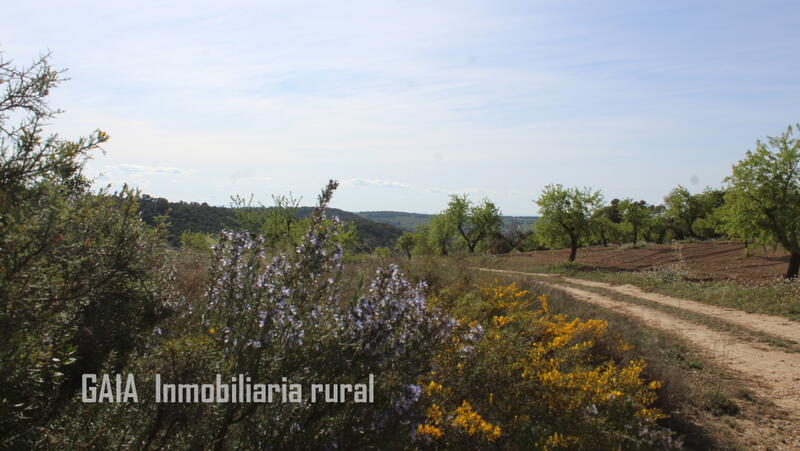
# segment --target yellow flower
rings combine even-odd
[[[488,440],[493,441],[500,437],[502,432],[500,427],[487,422],[475,411],[469,403],[465,400],[455,411],[456,415],[452,422],[454,426],[465,431],[471,436],[479,435]]]
[[[417,433],[424,437],[428,437],[434,439],[438,439],[442,437],[443,433],[441,429],[437,427],[431,425],[425,424],[420,424],[417,428]]]
[[[444,389],[443,388],[442,384],[439,384],[432,380],[428,385],[427,388],[427,393],[428,395],[432,395],[438,393],[442,393],[440,392]]]

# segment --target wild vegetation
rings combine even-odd
[[[141,196],[139,203],[142,217],[147,224],[156,225],[159,221],[164,222],[170,242],[174,245],[178,244],[183,233],[200,233],[208,235],[215,235],[226,229],[264,227],[275,229],[274,221],[283,220],[290,229],[295,222],[299,225],[314,211],[313,207],[299,206],[299,199],[294,199],[284,196],[273,196],[273,206],[255,205],[241,198],[233,198],[231,206],[225,207],[193,202],[171,202],[163,198],[154,198],[145,194]],[[355,234],[355,240],[352,244],[359,252],[369,252],[378,247],[391,247],[402,232],[392,225],[363,218],[359,215],[329,207],[326,211],[328,215],[337,217],[346,222]],[[290,232],[297,238],[299,228]],[[291,210],[292,217],[286,215],[287,210]]]
[[[502,214],[493,202],[453,194],[444,210],[411,233],[340,216],[328,205],[338,185],[333,180],[324,188],[314,209],[305,209],[292,197],[276,197],[270,209],[236,197],[232,209],[149,198],[130,188],[93,190],[82,168],[108,136],[100,130],[74,142],[43,133],[42,124],[59,112],[48,106],[46,96],[64,80],[44,57],[21,69],[0,60],[0,203],[0,448],[347,449],[355,448],[506,449],[671,449],[705,440],[705,432],[692,431],[682,417],[675,382],[637,336],[616,331],[616,322],[569,310],[561,300],[556,309],[544,289],[473,277],[454,254],[496,253],[569,245],[571,262],[584,245],[728,236],[759,244],[778,244],[795,253],[797,213],[790,209],[778,216],[767,195],[791,202],[797,195],[797,142],[788,133],[769,142],[777,154],[762,146],[735,168],[725,195],[711,189],[695,196],[678,186],[659,207],[627,199],[603,205],[600,191],[549,185],[537,201],[543,215],[536,229],[502,233]],[[156,379],[192,387],[214,382],[216,376],[249,378],[247,383],[276,385],[276,399],[259,402],[156,402]],[[135,374],[138,402],[82,402],[84,374]],[[351,391],[325,392],[326,402],[315,402],[307,389],[315,383],[351,386]],[[357,399],[352,387],[374,381],[369,401]],[[389,245],[404,257],[394,261]]]

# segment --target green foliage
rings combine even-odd
[[[594,211],[592,219],[593,223],[591,243],[595,243],[600,242],[603,246],[607,246],[609,242],[615,242],[619,243],[624,241],[623,234],[624,230],[621,224],[622,219],[621,215],[619,199],[613,199],[610,204],[599,208]]]
[[[728,183],[728,190],[725,196],[725,203],[720,210],[721,223],[718,229],[732,237],[771,247],[781,246],[791,254],[787,277],[796,277],[800,266],[800,139],[794,136],[799,124],[795,127],[789,126],[785,132],[776,137],[768,137],[766,142],[757,141],[755,150],[747,152],[746,157],[734,165],[732,174],[724,180]]]
[[[342,246],[336,238],[342,222],[327,219],[323,213],[337,184],[332,181],[320,196],[319,205],[308,218],[309,226],[296,251],[271,257],[265,238],[245,231],[221,233],[210,264],[208,286],[202,298],[176,297],[175,316],[165,319],[123,371],[137,375],[143,401],[136,404],[73,404],[44,430],[42,444],[51,449],[72,449],[92,446],[106,450],[134,446],[143,449],[370,449],[380,446],[399,448],[412,439],[411,432],[422,416],[418,406],[422,389],[418,384],[421,376],[430,373],[433,356],[451,337],[455,321],[426,304],[424,285],[412,286],[394,265],[373,272],[366,284],[356,284],[353,291],[341,288],[346,285]],[[182,384],[213,384],[216,374],[224,375],[225,382],[242,373],[258,384],[300,384],[303,392],[297,402],[282,402],[280,398],[267,402],[154,403],[154,374],[161,374],[162,382]],[[369,374],[374,375],[374,399],[354,404],[353,391],[346,395],[349,402],[311,401],[311,383],[352,384],[369,382]]]
[[[693,196],[684,186],[678,185],[664,198],[666,207],[666,216],[675,222],[676,226],[683,236],[694,236],[692,226],[695,220],[702,216],[702,210],[697,198]]]
[[[480,204],[474,205],[467,195],[454,195],[450,197],[447,209],[441,213],[455,230],[463,241],[470,253],[475,252],[477,246],[489,237],[499,233],[502,222],[500,211],[490,200],[484,199]]]
[[[284,204],[281,212],[273,215],[270,211],[274,208],[253,204],[252,197],[248,199],[238,196],[233,197],[233,207],[210,206],[206,203],[186,202],[171,202],[163,198],[155,198],[145,195],[140,200],[140,208],[143,220],[150,225],[156,225],[161,220],[166,220],[169,239],[173,245],[178,245],[181,234],[185,231],[216,234],[225,229],[242,228],[261,233],[265,227],[276,233],[290,222],[284,213],[290,208],[295,210],[296,220],[291,221],[291,233],[275,234],[281,237],[294,236],[295,243],[303,230],[303,221],[314,209],[310,207],[301,207],[291,204],[292,197],[275,196],[275,202]],[[390,225],[373,221],[352,213],[328,207],[327,212],[329,216],[336,216],[348,223],[355,236],[344,237],[352,242],[351,248],[359,252],[369,252],[377,246],[392,246],[402,231]],[[289,238],[281,238],[284,242],[274,247],[278,248],[285,247],[289,242]]]
[[[577,248],[581,245],[581,240],[585,240],[591,232],[594,225],[593,216],[602,203],[602,194],[598,191],[594,191],[588,188],[581,189],[575,188],[565,188],[559,184],[546,186],[541,195],[536,201],[539,206],[541,217],[536,225],[536,232],[541,241],[552,246],[567,245],[571,247],[570,261],[574,261]]]
[[[651,219],[652,211],[644,200],[636,202],[631,199],[625,199],[620,204],[621,215],[626,225],[630,226],[632,242],[634,246],[635,246],[642,230],[646,227],[648,223]]]
[[[415,234],[410,232],[405,232],[396,240],[395,248],[410,259],[415,246],[416,245]]]
[[[188,249],[206,254],[210,254],[215,241],[213,237],[209,234],[197,232],[184,231],[180,237],[180,247],[184,249]]]
[[[457,232],[454,226],[454,222],[444,215],[437,215],[432,217],[427,226],[419,230],[427,231],[427,237],[428,245],[436,255],[448,255],[449,251],[452,250],[454,240]]]
[[[7,62],[0,62],[0,84],[6,87],[0,101],[0,293],[0,448],[31,448],[38,436],[37,429],[61,410],[79,386],[79,374],[123,365],[132,351],[141,344],[143,331],[149,331],[166,310],[162,301],[170,273],[166,258],[166,247],[159,230],[143,226],[138,214],[138,193],[126,188],[118,193],[92,193],[82,171],[89,154],[108,138],[101,130],[75,141],[62,140],[56,135],[44,137],[40,125],[57,113],[47,105],[46,97],[62,80],[43,57],[27,68],[16,69]],[[24,117],[19,127],[7,123],[9,117]]]
[[[379,258],[386,259],[390,257],[391,255],[391,249],[387,247],[377,247],[373,252],[375,256]]]
[[[226,207],[212,206],[206,203],[186,202],[171,202],[164,198],[154,198],[145,194],[140,197],[140,211],[143,221],[150,225],[157,225],[160,221],[166,224],[168,238],[173,245],[178,245],[181,235],[184,231],[211,234],[216,234],[223,229],[234,227],[236,223],[235,210]]]

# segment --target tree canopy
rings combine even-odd
[[[732,174],[725,179],[728,185],[725,201],[720,210],[722,222],[719,228],[730,236],[767,246],[782,247],[790,253],[790,261],[785,275],[788,279],[797,277],[800,266],[800,139],[795,136],[800,124],[789,126],[785,132],[775,137],[767,137],[766,143],[757,140],[755,150],[747,152],[746,157],[733,166]]]
[[[502,219],[500,211],[492,202],[487,199],[482,200],[480,204],[474,205],[467,195],[460,195],[452,194],[446,210],[442,214],[461,238],[470,253],[475,252],[477,245],[486,239],[498,233],[502,224]]]
[[[624,199],[620,204],[620,208],[624,222],[630,226],[631,232],[632,244],[635,246],[640,233],[645,225],[646,226],[652,215],[652,211],[644,200],[636,202],[631,199]]]
[[[536,230],[541,239],[552,244],[564,243],[569,245],[571,250],[568,261],[574,261],[582,239],[592,231],[594,212],[601,206],[603,198],[601,193],[588,188],[565,188],[559,184],[545,186],[540,198],[535,201],[539,206],[541,217],[537,223]]]

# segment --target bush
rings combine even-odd
[[[644,361],[631,361],[619,364],[610,361],[599,352],[598,343],[607,339],[607,322],[598,320],[567,320],[565,316],[549,314],[546,295],[536,296],[514,285],[489,284],[482,287],[478,297],[462,303],[436,298],[432,302],[454,305],[454,315],[464,314],[459,326],[465,333],[454,335],[445,351],[437,355],[435,361],[436,370],[424,378],[426,421],[416,429],[421,440],[431,446],[460,449],[471,448],[496,448],[645,449],[679,447],[670,432],[656,423],[665,416],[653,406],[660,383],[644,381],[641,376],[645,366]]]
[[[151,345],[127,370],[148,378],[142,386],[152,388],[154,373],[173,383],[192,384],[213,382],[215,374],[224,374],[226,379],[241,374],[249,376],[253,384],[286,382],[307,388],[313,383],[356,384],[366,382],[371,374],[375,376],[374,404],[310,404],[307,391],[299,403],[141,404],[121,410],[118,406],[79,405],[60,421],[50,437],[49,446],[74,447],[91,439],[103,447],[118,447],[141,442],[147,447],[195,447],[198,443],[217,448],[352,448],[394,441],[399,444],[408,440],[421,416],[416,407],[422,389],[417,382],[432,370],[430,361],[454,328],[454,320],[425,305],[424,285],[411,286],[395,265],[375,273],[372,282],[353,297],[342,292],[342,245],[335,240],[341,223],[325,219],[323,212],[336,185],[332,183],[323,194],[300,245],[290,254],[268,258],[264,240],[247,232],[223,232],[214,254],[204,301],[174,305],[179,315],[162,324],[158,335],[151,336]],[[109,427],[108,418],[127,427]]]
[[[117,193],[91,193],[89,180],[83,176],[83,167],[91,151],[108,138],[102,131],[72,142],[43,136],[40,124],[56,114],[46,105],[46,96],[61,80],[58,72],[49,67],[45,56],[27,68],[17,69],[0,60],[0,84],[5,86],[0,103],[0,288],[0,439],[0,447],[30,448],[38,436],[37,429],[59,414],[80,384],[79,374],[98,371],[103,366],[118,368],[124,366],[130,354],[142,344],[142,331],[149,331],[166,312],[162,302],[171,272],[167,268],[167,251],[160,231],[142,225],[137,209],[138,193],[126,188]],[[24,118],[18,127],[7,124],[7,112]]]

